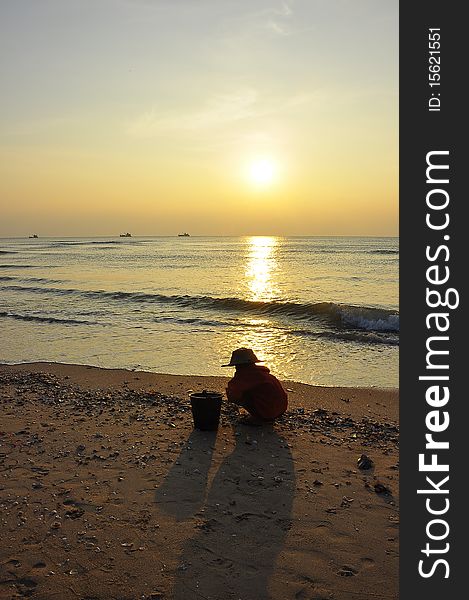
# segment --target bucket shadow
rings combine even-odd
[[[193,430],[175,462],[173,464],[163,484],[155,492],[155,502],[159,508],[174,518],[179,521],[191,518],[204,504],[206,493],[208,474],[211,465],[214,446],[216,441],[217,431],[204,431]]]
[[[292,508],[295,489],[294,463],[286,441],[272,427],[252,428],[237,424],[234,428],[236,444],[231,454],[224,459],[212,482],[204,509],[194,519],[195,536],[186,542],[176,575],[171,597],[175,600],[184,600],[191,598],[265,600],[269,598],[269,584],[292,521]]]

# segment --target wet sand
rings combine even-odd
[[[226,378],[165,375],[50,363],[0,365],[0,598],[13,598],[105,600],[192,599],[230,600],[305,599],[311,600],[396,599],[398,595],[398,395],[396,390],[315,387],[288,381],[290,411],[273,426],[258,428],[239,424],[237,411],[224,404],[220,429],[214,433],[193,430],[188,397],[189,390],[224,390]],[[374,461],[370,469],[359,468],[357,460],[363,453]]]

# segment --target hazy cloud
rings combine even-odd
[[[277,34],[286,36],[291,34],[290,33],[285,27],[283,27],[276,22],[274,21],[269,21],[266,26],[267,28]]]
[[[206,107],[198,110],[177,113],[160,111],[155,107],[139,116],[130,122],[126,129],[127,133],[133,137],[152,137],[165,132],[187,132],[211,129],[244,120],[275,114],[300,105],[308,103],[317,98],[317,94],[304,93],[269,101],[264,100],[256,90],[249,89],[234,92],[228,95],[221,95],[217,96],[207,103]]]
[[[156,107],[138,117],[129,124],[127,131],[130,135],[137,137],[151,137],[161,132],[168,131],[195,131],[210,128],[254,116],[255,112],[254,108],[258,97],[257,91],[252,90],[238,91],[230,95],[222,95],[215,98],[202,109],[187,112],[175,113],[160,113]]]

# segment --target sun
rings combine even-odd
[[[250,163],[248,171],[249,180],[254,184],[261,187],[267,186],[273,183],[276,177],[277,171],[276,163],[271,158],[257,158]]]

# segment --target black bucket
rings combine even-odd
[[[204,431],[212,431],[218,429],[223,394],[211,391],[203,390],[202,392],[194,393],[190,395],[192,414],[195,428]]]

